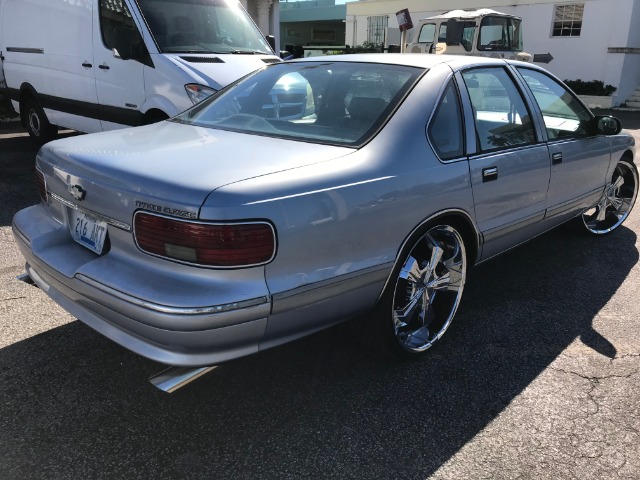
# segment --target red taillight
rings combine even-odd
[[[207,266],[228,267],[258,265],[270,261],[275,253],[275,234],[271,225],[265,222],[229,223],[210,223],[176,219],[138,212],[134,220],[134,233],[139,248],[148,253],[188,263]]]
[[[46,203],[48,202],[48,198],[45,179],[43,174],[40,170],[36,168],[35,173],[35,177],[38,190],[41,200]]]

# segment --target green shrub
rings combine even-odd
[[[579,79],[577,80],[563,80],[577,95],[610,96],[618,89],[611,85],[604,85],[604,82],[599,80],[585,81]]]

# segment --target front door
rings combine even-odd
[[[572,93],[554,79],[542,72],[528,68],[519,67],[519,71],[530,88],[542,114],[548,139],[548,147],[552,162],[552,167],[547,204],[547,217],[552,223],[557,223],[595,204],[602,194],[610,161],[610,140],[605,136],[598,136],[589,131],[591,115]]]
[[[116,48],[116,36],[130,38],[132,52],[136,49],[143,51],[145,47],[138,29],[127,5],[123,0],[99,0],[99,13],[94,30],[96,34],[94,38],[94,52],[97,95],[101,108],[102,130],[109,130],[126,126],[140,125],[142,121],[141,107],[145,100],[144,75],[144,64],[134,59],[122,60]]]

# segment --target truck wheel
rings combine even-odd
[[[54,139],[57,135],[58,130],[57,126],[53,125],[49,122],[43,109],[34,98],[28,98],[23,105],[24,117],[23,117],[25,125],[31,138],[41,145],[42,145]]]

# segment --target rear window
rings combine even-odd
[[[367,140],[381,126],[424,71],[419,68],[378,64],[337,62],[302,62],[273,65],[246,78],[227,90],[181,114],[175,120],[185,123],[238,132],[324,143],[356,146]]]

